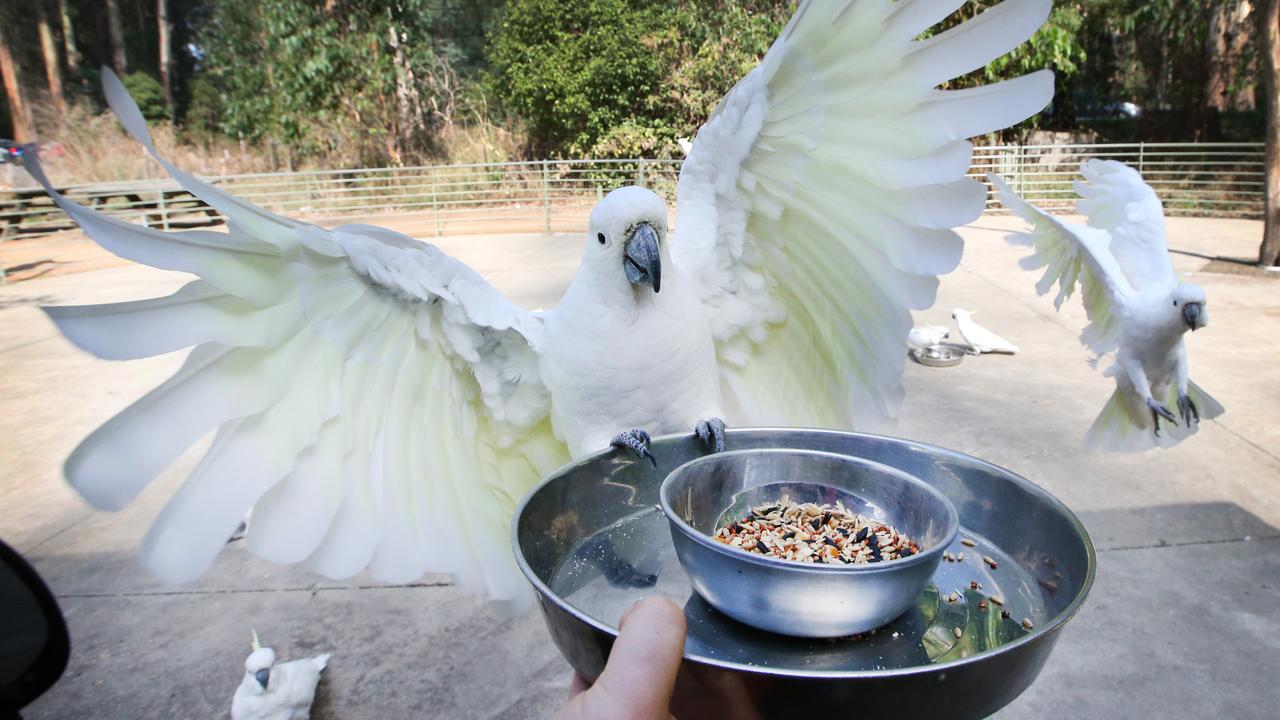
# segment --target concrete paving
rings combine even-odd
[[[1100,551],[1097,584],[1083,611],[1067,628],[1040,680],[999,715],[1006,719],[1096,717],[1273,718],[1280,699],[1275,671],[1280,642],[1280,431],[1271,415],[1280,409],[1280,276],[1205,273],[1206,256],[1250,257],[1256,249],[1261,226],[1250,221],[1173,219],[1168,234],[1177,265],[1208,291],[1211,326],[1189,337],[1192,376],[1227,406],[1227,413],[1177,449],[1134,456],[1089,456],[1078,450],[1085,430],[1110,393],[1111,381],[1089,366],[1076,337],[1085,319],[1076,299],[1057,314],[1016,263],[1021,251],[1000,241],[1015,219],[988,215],[964,231],[969,242],[962,268],[942,280],[938,305],[917,319],[947,325],[951,307],[980,310],[976,320],[1022,347],[1020,355],[968,358],[958,367],[937,370],[908,363],[899,434],[977,455],[1017,471],[1055,493],[1080,515]],[[202,449],[187,454],[126,510],[112,515],[90,510],[60,479],[60,463],[81,437],[178,367],[179,354],[122,364],[92,359],[61,339],[37,308],[39,304],[90,303],[164,294],[186,281],[183,275],[127,266],[31,280],[0,289],[0,377],[5,412],[0,417],[0,536],[31,559],[56,592],[70,624],[74,648],[68,673],[26,713],[33,718],[225,718],[248,648],[250,626],[284,658],[333,650],[314,718],[528,718],[548,716],[562,700],[569,674],[536,613],[509,618],[433,576],[403,587],[385,587],[362,577],[339,583],[257,560],[233,542],[205,578],[178,588],[164,586],[140,571],[135,552],[150,521]],[[447,238],[439,244],[478,269],[525,307],[551,307],[577,266],[579,236],[510,236]]]

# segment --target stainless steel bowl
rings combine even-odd
[[[798,637],[836,637],[865,632],[888,623],[910,609],[941,561],[943,550],[955,540],[960,522],[953,506],[940,492],[906,473],[875,462],[844,455],[797,449],[755,449],[726,452],[696,459],[677,467],[661,484],[659,501],[669,520],[674,549],[694,589],[717,610],[753,627]],[[711,539],[721,526],[749,514],[750,509],[784,497],[798,503],[842,503],[850,511],[893,526],[916,541],[921,552],[908,558],[867,565],[808,564],[749,553]]]
[[[1096,559],[1087,531],[1067,507],[1035,484],[1005,469],[961,453],[912,441],[865,434],[794,428],[729,429],[728,448],[805,448],[855,456],[898,468],[940,490],[960,515],[961,537],[948,550],[966,555],[962,562],[942,562],[914,608],[878,631],[858,638],[810,639],[784,636],[751,628],[716,611],[693,590],[672,546],[670,524],[658,505],[659,485],[671,470],[706,453],[692,433],[653,438],[657,468],[623,451],[605,451],[563,467],[530,491],[517,509],[511,532],[518,564],[536,590],[550,637],[575,671],[593,681],[603,669],[623,614],[639,599],[658,594],[684,606],[688,629],[672,712],[678,717],[793,717],[799,707],[809,714],[859,714],[975,720],[989,716],[1021,694],[1037,677],[1068,622],[1083,605],[1095,575]],[[1000,596],[1007,619],[992,603]],[[983,556],[999,563],[989,567]]]

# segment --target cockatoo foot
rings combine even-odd
[[[1198,409],[1188,395],[1180,395],[1178,398],[1178,407],[1184,423],[1189,428],[1191,427],[1193,418],[1198,424],[1199,418]]]
[[[1176,425],[1177,425],[1177,419],[1169,409],[1162,404],[1152,399],[1148,399],[1147,404],[1151,411],[1154,424],[1154,435],[1159,438],[1159,421],[1161,417]]]
[[[719,417],[714,417],[707,420],[699,421],[695,427],[695,433],[707,449],[714,453],[724,452],[725,448],[725,423]]]
[[[649,449],[651,441],[650,435],[642,429],[637,428],[620,433],[612,439],[611,446],[628,449],[639,457],[648,459],[656,469],[657,465],[656,459]]]

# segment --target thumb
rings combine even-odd
[[[623,617],[620,623],[620,635],[614,644],[605,668],[589,692],[602,694],[619,707],[629,709],[628,717],[643,718],[667,718],[676,676],[681,662],[686,631],[686,623],[683,611],[666,598],[650,597],[636,604]]]

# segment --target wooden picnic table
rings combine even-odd
[[[111,214],[137,217],[147,227],[180,228],[204,226],[222,223],[222,218],[217,212],[172,180],[160,181],[141,181],[56,187],[59,192],[74,201]],[[74,223],[59,209],[40,187],[32,186],[0,191],[0,240],[23,235],[45,234],[74,227]]]

